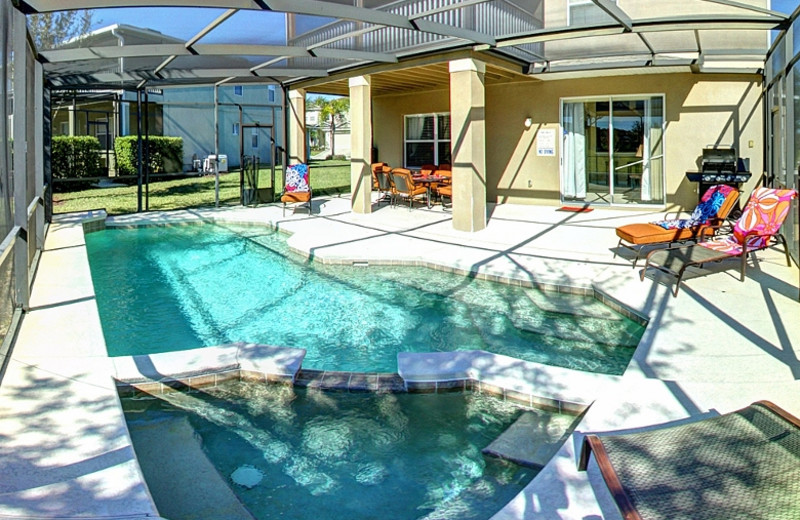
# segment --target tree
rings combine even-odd
[[[28,19],[28,26],[32,37],[38,49],[51,49],[72,39],[85,35],[89,33],[93,22],[93,10],[72,10],[70,11],[61,11],[30,15]]]
[[[343,97],[327,98],[329,97],[318,96],[309,100],[309,106],[320,109],[320,120],[329,123],[331,134],[331,154],[335,156],[335,138],[336,124],[344,119],[344,117],[349,111],[350,107],[349,102],[349,98]]]

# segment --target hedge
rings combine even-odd
[[[149,161],[151,173],[171,173],[183,171],[183,142],[181,137],[149,136]],[[136,136],[116,137],[114,144],[116,159],[116,167],[119,175],[138,175],[138,162],[137,157],[138,145]],[[147,141],[143,139],[143,156],[145,153],[145,148]]]
[[[97,177],[103,174],[100,161],[100,142],[95,136],[53,136],[51,146],[51,166],[54,179],[73,179],[78,178]],[[72,185],[77,187],[77,183]]]

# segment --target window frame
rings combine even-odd
[[[445,116],[450,117],[450,112],[424,112],[426,113],[408,114],[404,114],[403,145],[403,163],[405,168],[415,168],[423,165],[410,164],[408,156],[408,144],[419,143],[430,143],[433,147],[433,162],[438,165],[442,163],[439,154],[439,145],[445,143],[451,143],[451,138],[444,139],[439,137],[439,118]],[[410,118],[418,118],[420,117],[433,117],[433,139],[408,139],[408,122]]]

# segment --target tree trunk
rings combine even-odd
[[[332,158],[334,158],[336,154],[335,153],[335,121],[333,115],[331,118],[331,122],[330,126],[331,130],[331,154]]]

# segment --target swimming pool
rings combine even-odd
[[[240,341],[308,349],[303,368],[332,370],[396,372],[396,353],[481,349],[522,359],[582,370],[615,374],[623,372],[645,328],[637,323],[611,311],[600,303],[581,296],[546,294],[532,289],[489,282],[424,268],[335,266],[317,264],[290,252],[283,235],[268,228],[209,224],[169,227],[111,228],[85,235],[99,312],[110,356],[145,354],[201,347]],[[555,313],[545,304],[557,298],[567,307],[581,310],[576,314]]]
[[[548,431],[551,438],[562,440],[573,426],[575,417],[527,409],[484,395],[471,393],[409,394],[322,392],[284,386],[235,382],[189,394],[172,393],[148,400],[122,400],[137,455],[161,515],[188,513],[200,504],[177,504],[175,486],[193,486],[193,467],[184,468],[187,479],[174,474],[169,482],[160,476],[175,449],[201,450],[256,519],[289,518],[300,520],[355,520],[376,518],[442,520],[446,519],[473,520],[488,518],[524,488],[538,470],[484,455],[480,452],[522,414],[535,414],[539,432]],[[188,421],[190,433],[171,443],[166,429],[177,420]],[[182,457],[188,462],[198,457]]]

